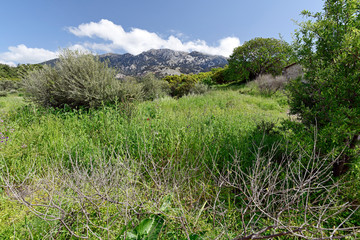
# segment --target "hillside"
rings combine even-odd
[[[175,51],[168,49],[161,49],[157,50],[153,49],[137,55],[128,54],[117,54],[109,53],[98,56],[101,61],[109,61],[109,66],[118,69],[120,73],[119,76],[122,77],[125,75],[130,76],[141,76],[147,73],[152,72],[159,76],[186,74],[204,72],[209,71],[213,68],[226,66],[228,60],[224,57],[204,54],[199,52],[193,52],[189,53],[180,51]],[[55,59],[42,63],[52,65],[57,60]]]

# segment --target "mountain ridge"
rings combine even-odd
[[[100,61],[108,61],[109,67],[113,67],[119,71],[118,77],[121,78],[127,76],[142,76],[148,73],[153,73],[158,76],[161,77],[168,75],[175,75],[196,73],[210,71],[212,68],[223,67],[227,64],[227,59],[222,56],[205,54],[196,51],[190,52],[176,51],[168,49],[152,49],[136,55],[133,55],[128,53],[122,54],[109,53],[98,55]],[[53,59],[40,64],[54,65],[57,59]]]

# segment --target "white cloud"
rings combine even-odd
[[[218,46],[209,46],[205,41],[201,40],[189,41],[183,42],[177,37],[172,35],[166,39],[161,38],[158,34],[150,32],[149,31],[137,28],[133,28],[128,32],[125,31],[121,25],[117,25],[110,21],[103,18],[101,21],[81,24],[77,27],[70,27],[68,28],[71,33],[79,37],[99,38],[108,42],[106,43],[84,43],[84,46],[94,50],[111,51],[122,50],[135,55],[147,50],[154,49],[167,48],[180,51],[196,51],[216,55],[222,55],[228,57],[232,52],[234,48],[240,45],[240,40],[235,37],[228,37],[220,40]],[[176,35],[179,36],[178,32]]]
[[[55,58],[57,57],[57,53],[41,48],[29,48],[23,44],[16,46],[12,46],[8,48],[9,52],[0,53],[0,62],[10,65],[15,65],[15,63],[38,63]]]
[[[14,67],[16,66],[16,63],[15,62],[5,61],[0,59],[0,64],[4,64]]]
[[[129,31],[125,31],[121,25],[117,25],[108,20],[104,19],[98,22],[93,22],[81,24],[77,27],[69,27],[68,30],[77,37],[86,37],[91,38],[84,42],[67,47],[72,50],[79,50],[85,52],[91,52],[88,50],[107,52],[127,52],[136,55],[148,50],[166,48],[174,50],[187,52],[196,51],[214,55],[221,55],[227,57],[232,53],[234,48],[240,45],[240,40],[235,37],[230,37],[224,38],[219,41],[217,46],[210,46],[203,40],[185,41],[183,35],[177,31],[171,30],[173,34],[166,39],[157,34],[143,29],[133,28]],[[30,48],[23,44],[15,46],[10,46],[7,52],[0,53],[0,63],[7,64],[13,66],[19,63],[39,63],[58,57],[58,52],[51,51],[41,48]]]

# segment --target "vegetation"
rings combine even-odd
[[[28,74],[24,80],[24,88],[28,94],[27,97],[34,102],[42,106],[63,107],[67,106],[71,108],[84,107],[84,108],[97,107],[103,104],[110,104],[119,101],[123,101],[138,98],[141,94],[141,88],[121,82],[115,79],[116,71],[107,67],[107,63],[102,63],[91,54],[83,54],[80,52],[73,52],[65,49],[60,56],[54,67],[46,66],[43,68]]]
[[[229,69],[232,78],[242,82],[244,82],[255,79],[258,76],[262,74],[271,74],[275,76],[281,74],[284,67],[293,61],[293,54],[291,46],[287,43],[285,41],[272,38],[255,38],[234,49],[233,53],[228,60],[229,64]]]
[[[4,92],[3,95],[5,95],[8,93],[13,92],[21,88],[22,87],[21,80],[22,76],[31,71],[42,68],[42,65],[34,64],[33,65],[27,64],[23,64],[16,67],[12,67],[5,64],[0,64],[0,91]]]
[[[184,75],[186,74],[178,75],[166,76],[163,80],[169,83],[170,89],[170,95],[174,97],[181,97],[190,93],[202,93],[206,92],[206,87],[203,85],[210,85],[214,84],[212,79],[213,73],[211,72],[207,72],[205,73],[194,74]]]
[[[312,14],[304,10],[303,15],[315,19],[300,24],[300,29],[296,34],[296,45],[298,57],[301,63],[306,70],[304,80],[298,79],[289,85],[289,97],[291,113],[298,114],[304,124],[309,127],[316,126],[323,137],[321,142],[322,148],[328,150],[336,148],[338,153],[346,149],[342,159],[334,167],[334,174],[338,176],[347,170],[351,161],[355,161],[359,154],[359,150],[356,144],[360,135],[360,80],[360,64],[359,60],[360,52],[360,17],[359,12],[360,4],[359,0],[343,0],[339,1],[326,1],[323,13]]]
[[[115,80],[115,71],[91,55],[65,51],[54,68],[48,67],[29,72],[24,81],[28,102],[24,102],[17,93],[10,93],[0,99],[0,239],[7,239],[171,239],[175,240],[210,239],[351,239],[360,237],[359,204],[360,190],[360,168],[355,156],[360,147],[351,141],[359,135],[357,95],[351,91],[358,90],[358,41],[351,37],[358,37],[359,0],[329,1],[325,1],[325,13],[315,13],[316,21],[302,24],[297,37],[297,53],[306,70],[305,79],[297,79],[287,84],[284,78],[276,75],[275,67],[264,68],[264,63],[260,63],[263,72],[248,67],[241,80],[257,76],[255,80],[243,85],[215,85],[229,79],[232,65],[206,73],[165,77],[164,81],[149,75],[139,79],[131,77],[121,80]],[[340,176],[334,175],[333,167],[352,159],[351,171],[342,171]],[[301,119],[287,115],[289,109]],[[261,62],[254,59],[247,66]],[[285,62],[271,59],[272,64]],[[260,47],[261,53],[268,51],[265,47]],[[262,45],[253,44],[251,49]]]
[[[154,74],[148,74],[141,78],[140,78],[139,82],[143,84],[143,88],[142,89],[144,93],[144,99],[147,100],[153,100],[159,98],[161,98],[169,95],[170,93],[170,88],[168,82],[161,80],[156,78]]]

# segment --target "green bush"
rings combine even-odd
[[[139,80],[143,84],[142,89],[144,93],[144,99],[147,100],[155,100],[153,99],[164,97],[170,94],[170,88],[168,82],[156,78],[154,74],[148,74]]]
[[[18,89],[21,87],[21,84],[19,80],[2,79],[1,81],[0,79],[0,92],[1,90],[3,91],[7,91],[13,89],[17,90]]]
[[[97,107],[103,104],[108,104],[120,101],[124,101],[139,97],[139,88],[135,87],[130,87],[128,82],[124,83],[115,79],[116,71],[108,67],[107,63],[100,62],[97,57],[77,51],[64,50],[60,56],[54,67],[46,66],[42,69],[38,69],[29,73],[24,79],[24,87],[27,93],[27,97],[34,102],[42,106],[61,107],[68,106],[72,108],[83,107],[87,108],[92,107]]]
[[[177,75],[167,76],[163,79],[168,82],[170,87],[170,92],[171,96],[176,97],[181,97],[188,94],[189,93],[191,88],[195,85],[196,81],[196,79],[192,78],[191,75],[186,75],[182,74],[181,76]]]
[[[194,74],[184,75],[186,74],[168,76],[163,79],[164,80],[169,83],[170,89],[170,95],[174,97],[181,97],[190,93],[204,93],[207,89],[207,87],[205,87],[205,83],[207,86],[209,82],[210,84],[210,79],[208,79],[212,77],[212,72],[207,72],[203,73]],[[199,89],[202,88],[202,90]]]
[[[191,88],[189,93],[192,94],[203,94],[209,90],[209,89],[208,85],[207,85],[203,83],[199,82],[200,83],[197,83]]]
[[[0,91],[0,97],[6,97],[7,96],[7,92],[5,91]]]

